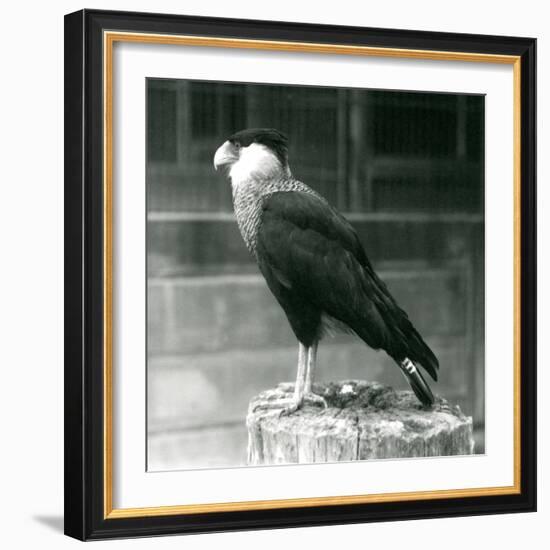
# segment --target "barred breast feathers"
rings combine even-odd
[[[256,236],[260,221],[263,202],[272,194],[278,192],[302,192],[322,197],[307,185],[289,175],[284,177],[272,178],[263,178],[253,177],[232,181],[233,205],[240,232],[247,247],[252,254],[256,257]]]

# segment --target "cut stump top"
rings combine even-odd
[[[265,404],[292,397],[295,384],[287,383],[279,384],[277,388],[266,390],[251,400],[247,416],[248,440],[248,462],[252,465],[347,461],[386,458],[462,455],[472,454],[474,450],[472,418],[464,415],[458,406],[452,406],[443,398],[437,397],[433,407],[424,407],[411,391],[397,391],[380,383],[355,380],[315,384],[314,392],[325,397],[328,408],[307,404],[293,414],[281,416],[279,409],[264,409]]]

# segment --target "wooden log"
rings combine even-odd
[[[472,418],[464,415],[458,406],[452,406],[443,398],[437,396],[435,405],[429,408],[423,407],[411,391],[396,391],[392,388],[378,383],[355,380],[315,384],[314,391],[326,399],[328,406],[325,410],[318,405],[306,404],[299,410],[289,415],[280,415],[280,410],[263,408],[264,404],[293,396],[294,384],[282,383],[277,388],[264,391],[250,401],[246,422],[248,431],[248,465],[255,465],[327,462],[393,458],[462,455],[474,454]]]

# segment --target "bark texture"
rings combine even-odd
[[[378,383],[355,380],[315,384],[314,392],[325,397],[328,408],[308,404],[293,414],[281,416],[279,409],[266,409],[265,404],[292,397],[294,385],[289,383],[279,384],[278,388],[266,390],[250,401],[247,418],[248,440],[248,464],[254,465],[348,461],[389,458],[465,455],[474,454],[472,418],[464,415],[458,406],[452,406],[445,399],[437,397],[433,407],[426,408],[421,405],[411,391],[396,391],[392,388]]]

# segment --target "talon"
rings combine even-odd
[[[280,409],[279,413],[279,417],[282,416],[289,415],[296,411],[302,404],[295,399],[283,398],[271,401],[258,404],[254,407],[253,412],[255,412],[258,410],[262,410],[266,411]]]
[[[280,414],[279,412],[279,417],[288,416],[292,414],[297,411],[299,407],[298,403],[294,403],[294,404],[288,406],[281,409]]]
[[[325,399],[321,396],[311,392],[304,395],[304,400],[314,405],[319,404],[325,409],[329,407]]]

